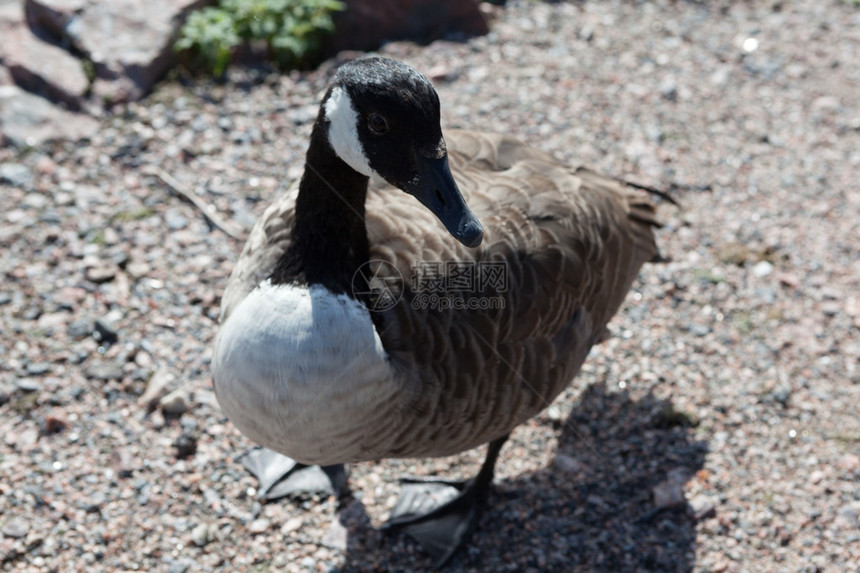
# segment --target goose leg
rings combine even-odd
[[[455,481],[407,478],[402,479],[403,487],[401,494],[387,522],[383,528],[390,531],[403,531],[418,541],[436,562],[437,567],[442,566],[466,540],[477,523],[480,512],[485,503],[494,474],[494,469],[500,449],[507,439],[507,435],[490,443],[485,460],[478,474],[472,479],[465,481]]]
[[[273,500],[288,496],[295,496],[305,494],[314,494],[333,495],[339,498],[348,493],[347,476],[344,465],[320,466],[307,466],[281,454],[265,448],[254,448],[241,455],[237,460],[259,480],[258,499]]]

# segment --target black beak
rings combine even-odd
[[[483,236],[483,228],[480,222],[467,206],[451,173],[446,155],[438,159],[425,157],[417,153],[418,176],[405,186],[404,190],[415,197],[426,207],[435,214],[452,236],[468,247],[476,247],[481,244]]]

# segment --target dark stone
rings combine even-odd
[[[478,0],[345,0],[347,10],[333,14],[336,31],[326,42],[325,53],[332,54],[345,50],[374,50],[386,41],[405,39],[428,43],[436,39],[453,36],[467,37],[487,34],[489,28]]]
[[[60,139],[80,140],[90,137],[98,129],[99,123],[95,118],[70,112],[51,104],[48,100],[25,91],[15,85],[0,85],[0,143],[22,148],[36,146],[48,141]]]
[[[60,433],[67,427],[67,423],[63,419],[53,416],[47,416],[41,425],[41,431],[43,435],[50,435]]]
[[[118,333],[116,330],[113,320],[106,317],[101,317],[95,320],[92,336],[95,340],[105,346],[113,344],[118,341]]]
[[[188,432],[182,432],[173,443],[173,447],[177,449],[177,458],[185,458],[195,455],[197,448],[197,440],[195,436]]]

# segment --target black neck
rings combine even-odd
[[[365,224],[365,206],[368,178],[352,169],[335,154],[325,138],[326,127],[320,118],[314,128],[296,203],[295,220],[289,248],[277,263],[271,277],[273,284],[321,285],[333,292],[354,295],[352,282],[356,271],[369,257],[369,247]]]

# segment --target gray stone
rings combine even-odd
[[[185,573],[188,571],[198,570],[199,568],[198,564],[193,560],[189,558],[183,558],[179,559],[167,559],[168,564],[167,573]]]
[[[565,454],[557,454],[553,464],[564,473],[569,474],[575,474],[583,471],[584,469],[583,465],[579,460]]]
[[[90,137],[99,128],[99,122],[92,117],[67,111],[51,104],[48,100],[25,91],[15,85],[0,85],[0,143],[21,147],[33,147],[50,140],[61,139],[79,140]]]
[[[41,383],[37,380],[33,378],[22,378],[18,379],[16,385],[19,390],[26,393],[31,393],[40,391],[42,387]]]
[[[175,208],[168,208],[164,215],[165,223],[170,230],[177,230],[187,227],[188,221],[181,213],[179,209]]]
[[[685,503],[684,490],[685,483],[689,476],[689,470],[686,468],[674,468],[668,472],[666,479],[652,488],[653,500],[657,510],[676,507]]]
[[[32,171],[25,165],[17,163],[4,163],[0,165],[0,183],[3,183],[22,188],[27,188],[31,187],[34,179]]]
[[[121,379],[124,375],[124,372],[121,364],[115,362],[99,361],[90,364],[85,371],[87,377],[91,379],[101,380],[104,381]]]
[[[27,364],[26,370],[29,375],[34,376],[43,375],[50,371],[51,367],[50,363],[46,362],[33,362]]]
[[[701,324],[691,324],[690,327],[690,332],[697,336],[701,337],[706,336],[711,333],[711,327],[707,325]]]
[[[15,539],[24,538],[30,530],[30,523],[21,517],[12,517],[5,522],[2,527],[2,533],[6,536]]]

